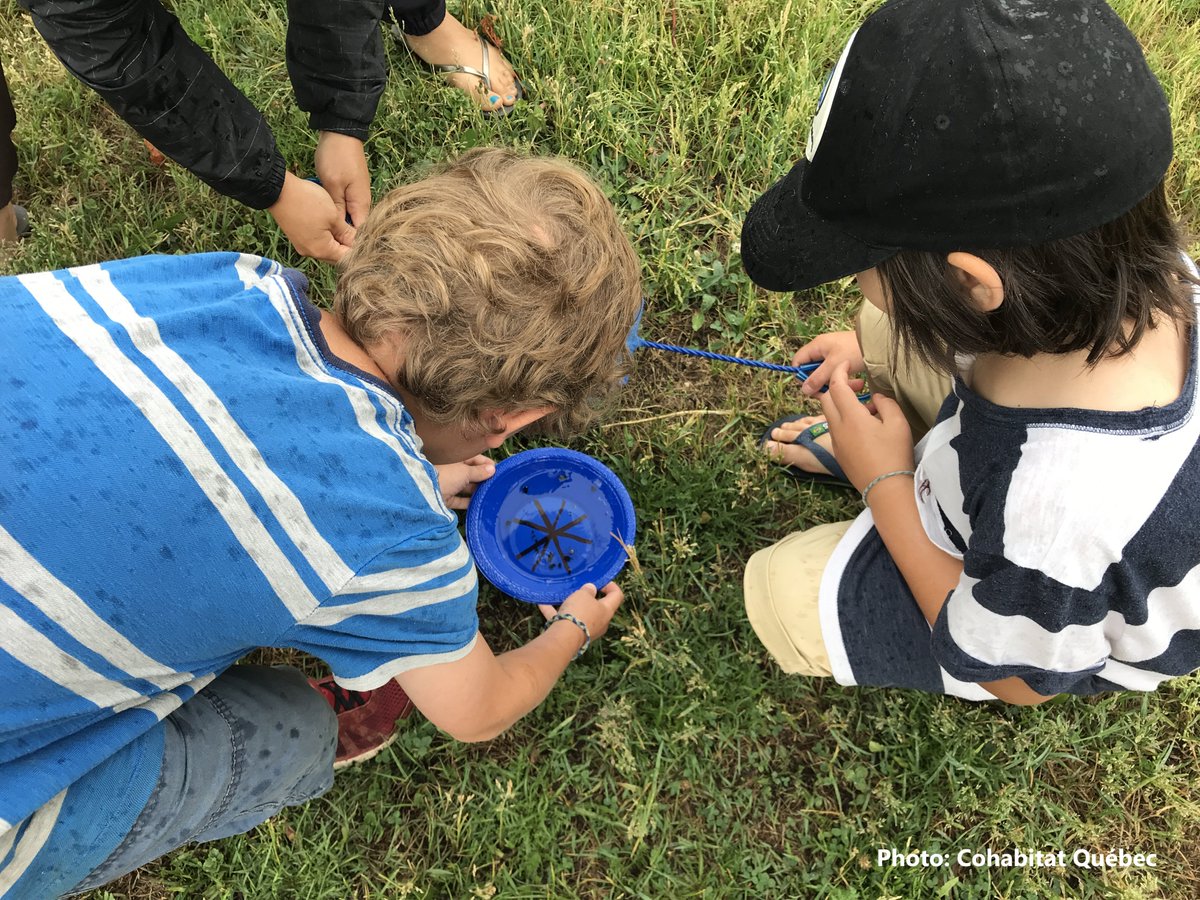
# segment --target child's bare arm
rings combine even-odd
[[[910,471],[914,468],[911,431],[897,403],[879,394],[873,401],[877,414],[873,417],[858,400],[848,381],[848,368],[845,363],[833,373],[829,392],[821,397],[822,407],[828,419],[837,459],[853,484],[861,490],[883,473]],[[962,562],[941,550],[926,535],[914,497],[911,476],[894,476],[875,482],[869,493],[869,504],[877,531],[931,627],[935,623],[950,593],[955,589],[962,575]],[[1014,677],[980,684],[994,696],[1011,704],[1033,705],[1051,698],[1033,691],[1020,677]]]
[[[396,678],[415,705],[432,723],[456,739],[469,742],[489,740],[504,731],[543,701],[557,680],[584,643],[583,630],[570,621],[559,620],[523,647],[495,656],[481,634],[470,654],[458,661],[425,667],[401,674]],[[593,641],[603,635],[624,596],[617,584],[611,582],[599,594],[589,585],[574,593],[557,609],[584,622]]]
[[[877,529],[931,628],[939,616],[948,596],[957,585],[962,573],[962,563],[933,544],[925,534],[913,496],[911,480],[897,478],[879,482],[870,494],[870,506]],[[1035,692],[1019,677],[1011,677],[998,681],[982,682],[981,686],[999,699],[1018,705],[1036,705],[1051,698]]]

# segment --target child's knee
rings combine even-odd
[[[743,581],[745,604],[748,618],[758,638],[785,672],[813,676],[830,676],[831,669],[820,627],[819,596],[821,577],[835,547],[851,523],[841,522],[819,526],[789,535],[777,543],[755,553],[747,563]]]
[[[932,368],[919,359],[912,357],[898,359],[895,354],[894,327],[890,317],[870,303],[864,302],[855,320],[855,326],[866,369],[868,384],[872,391],[889,395],[899,403],[913,433],[914,442],[920,439],[934,423],[943,404],[953,387],[950,374]]]
[[[864,302],[855,318],[855,330],[863,356],[869,385],[872,391],[879,392],[895,397],[897,393],[896,361],[894,355],[892,323],[888,315],[869,302]]]
[[[236,718],[237,744],[249,767],[260,776],[258,794],[278,796],[284,805],[299,803],[323,793],[332,783],[332,768],[337,736],[337,719],[331,706],[321,693],[310,686],[303,674],[294,668],[243,665],[228,670],[220,681],[224,704]]]

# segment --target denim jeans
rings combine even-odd
[[[332,784],[337,727],[335,715],[326,700],[294,669],[239,665],[228,670],[164,721],[164,756],[158,784],[130,832],[108,858],[74,889],[80,891],[99,887],[187,843],[214,840],[247,831],[289,806],[303,803],[324,793]]]

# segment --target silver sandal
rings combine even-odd
[[[474,32],[480,44],[481,56],[481,69],[457,64],[436,64],[421,62],[444,78],[458,74],[464,74],[479,78],[487,95],[494,95],[490,80],[490,67],[489,50],[494,47],[478,32]],[[485,117],[501,117],[509,115],[514,108],[515,102],[513,107],[501,104],[489,109],[480,109]],[[399,24],[394,24],[391,30],[394,37],[414,56],[421,60],[408,44],[405,33]],[[515,101],[520,101],[524,96],[523,84],[514,72],[515,86]]]

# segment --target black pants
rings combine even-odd
[[[400,24],[406,34],[417,36],[428,34],[442,23],[446,13],[445,0],[388,0],[388,11],[391,17]]]
[[[4,75],[2,62],[0,62],[0,208],[8,205],[12,198],[13,181],[17,168],[17,154],[11,138],[11,133],[16,124],[15,113]]]

